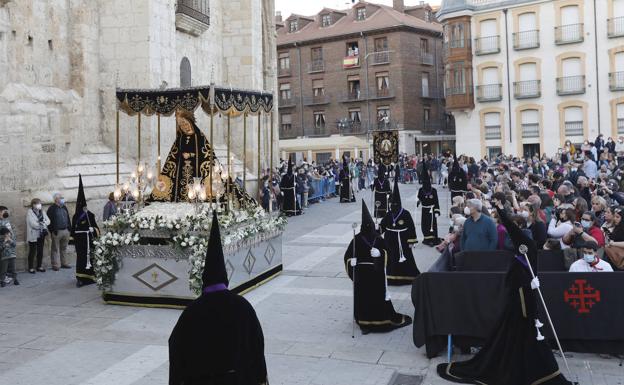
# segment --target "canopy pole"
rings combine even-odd
[[[259,190],[261,181],[261,112],[259,109],[258,114],[258,128],[257,143],[258,141],[257,147],[258,145],[257,152],[257,160],[258,164],[257,166],[258,174],[257,178],[258,188],[258,192],[259,194]]]
[[[120,179],[120,154],[119,141],[120,143],[119,134],[119,129],[120,131],[119,122],[119,111],[117,108],[116,113],[116,184],[119,185]]]
[[[247,112],[244,112],[243,136],[243,187],[245,191],[246,189],[246,174],[247,154],[246,150],[247,142]]]
[[[213,179],[214,157],[213,137],[214,117],[214,110],[211,104],[210,106],[210,153],[209,157],[210,161],[209,178],[209,194],[212,206],[213,190]]]
[[[232,188],[231,184],[232,180],[232,169],[231,162],[232,164],[231,155],[231,111],[228,111],[227,124],[227,150],[228,172],[228,177],[226,181],[227,205],[227,211],[229,212],[230,208]]]
[[[159,175],[161,171],[161,117],[159,112],[157,115],[157,171]]]
[[[140,164],[141,158],[141,115],[139,112],[138,117],[137,131],[138,149],[137,160],[137,164]]]
[[[269,179],[271,178],[273,170],[273,164],[274,146],[273,148],[274,142],[273,144],[274,138],[274,128],[273,111],[271,111],[270,114],[270,126],[269,124],[270,130],[270,157],[269,162],[270,168],[269,175]]]

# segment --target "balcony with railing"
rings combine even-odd
[[[321,58],[320,60],[314,60],[309,63],[308,64],[308,73],[324,72],[324,62]]]
[[[330,103],[330,99],[327,94],[323,94],[319,95],[315,95],[306,97],[304,97],[304,105],[308,106],[329,104]]]
[[[474,108],[473,90],[471,86],[462,85],[462,86],[447,87],[445,91],[445,101],[447,109],[451,110],[454,109],[459,109]]]
[[[584,94],[586,88],[584,75],[579,75],[579,76],[557,77],[557,93],[559,96],[580,94]]]
[[[378,87],[375,91],[371,93],[370,98],[371,100],[378,99],[387,99],[394,98],[395,96],[394,90],[390,88],[384,88],[380,89]]]
[[[284,124],[280,126],[279,134],[279,138],[282,139],[293,139],[298,137],[298,135],[297,130],[293,129],[292,125],[288,124],[288,125]]]
[[[500,35],[484,37],[479,38],[475,38],[475,55],[483,55],[499,53],[501,51],[500,46]]]
[[[559,45],[576,43],[584,41],[584,26],[581,22],[577,24],[572,24],[560,26],[555,27],[555,44]]]
[[[624,72],[613,72],[609,73],[609,87],[611,91],[624,91]]]
[[[537,123],[524,123],[521,125],[522,133],[522,138],[539,138],[539,124]]]
[[[354,121],[347,119],[348,120],[337,121],[337,131],[342,135],[351,135],[366,134],[365,126],[366,125],[359,121]]]
[[[390,62],[390,52],[386,51],[382,51],[378,52],[373,52],[370,57],[370,61],[371,65],[376,65],[389,64]]]
[[[532,30],[528,31],[513,33],[513,46],[515,50],[520,50],[531,49],[540,47],[540,41],[539,30]]]
[[[620,135],[624,134],[624,118],[618,118],[617,121],[617,134]]]
[[[426,65],[433,65],[434,63],[434,55],[430,53],[421,53],[420,58],[420,60],[421,64]]]
[[[493,102],[502,100],[502,84],[490,84],[486,85],[480,85],[476,86],[476,98],[478,102]]]
[[[455,125],[453,119],[438,118],[431,119],[423,121],[423,127],[421,131],[423,135],[451,135],[455,134]]]
[[[624,17],[615,17],[617,18],[607,19],[607,23],[608,37],[611,38],[619,37],[624,36]]]
[[[279,96],[279,108],[286,108],[295,107],[297,104],[299,99],[294,95],[292,93],[290,96],[286,97]]]
[[[572,136],[583,136],[584,134],[583,125],[583,121],[566,121],[565,123],[564,121],[565,136],[567,137]]]
[[[290,67],[284,68],[280,68],[282,67],[278,68],[278,77],[288,77],[292,75]]]
[[[366,100],[365,95],[364,96],[360,90],[354,90],[346,93],[342,95],[340,99],[343,103],[356,102],[362,101]]]
[[[485,131],[485,139],[488,140],[498,140],[502,138],[501,131],[501,126],[499,125],[487,125],[484,127]]]
[[[210,11],[209,0],[177,0],[175,11],[176,23],[176,29],[194,36],[199,36],[209,28],[210,24]]]
[[[427,99],[434,99],[443,98],[443,94],[442,96],[440,90],[432,87],[426,87],[422,88],[421,86],[421,97]]]
[[[514,82],[514,97],[517,99],[524,99],[537,98],[541,97],[541,80],[529,80],[527,81],[522,81]]]
[[[312,126],[305,129],[305,136],[312,137],[318,137],[329,136],[337,133],[337,128],[333,126],[329,126],[325,123],[321,124],[313,124]]]

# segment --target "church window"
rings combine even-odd
[[[191,85],[191,66],[190,62],[188,58],[184,57],[181,62],[180,67],[180,87],[190,87]]]

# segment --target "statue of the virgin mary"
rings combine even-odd
[[[210,184],[209,177],[211,165],[215,158],[213,150],[211,145],[195,123],[194,113],[180,109],[176,112],[176,139],[164,163],[156,185],[152,192],[150,199],[154,201],[169,202],[183,202],[188,201],[188,189],[194,184],[194,178],[200,178],[206,187]]]

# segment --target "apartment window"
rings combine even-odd
[[[323,51],[322,47],[316,47],[311,49],[311,54],[310,71],[308,72],[319,72],[324,70]]]
[[[501,139],[501,113],[497,112],[484,113],[484,124],[485,140],[494,140]]]
[[[429,86],[429,73],[423,72],[421,78],[421,84],[422,96],[425,97],[430,97]]]
[[[583,41],[583,25],[581,22],[579,7],[576,5],[572,5],[568,6],[560,7],[561,25],[555,28],[555,40],[556,44],[568,44]]]
[[[619,52],[614,55],[614,72],[609,74],[609,78],[610,82],[609,83],[611,91],[620,91],[624,90],[624,52]]]
[[[358,42],[348,42],[346,45],[346,56],[358,56],[359,54],[359,49]]]
[[[390,123],[390,110],[389,106],[379,106],[381,107],[377,107],[377,114],[378,128],[382,129],[387,128],[389,127]]]
[[[465,41],[464,29],[464,25],[465,24],[461,23],[451,25],[451,31],[450,42],[451,48],[462,48],[465,46],[464,39]]]
[[[561,64],[562,70],[562,74],[557,80],[557,91],[559,95],[581,94],[585,92],[585,77],[583,74],[583,69],[582,58],[577,57],[563,59]]]
[[[384,38],[376,38],[374,41],[374,52],[372,64],[378,64],[389,63],[388,40],[385,36]]]
[[[379,72],[381,73],[376,73],[377,95],[378,96],[389,96],[389,73],[387,72]]]
[[[361,95],[361,89],[360,76],[358,75],[351,75],[347,77],[348,83],[348,98],[352,100],[355,99],[355,100],[360,99]]]
[[[280,53],[279,56],[279,69],[282,70],[290,70],[290,60],[289,53],[287,52],[285,53]]]
[[[564,131],[566,137],[573,136],[583,136],[583,108],[576,106],[571,107],[564,108]]]
[[[354,124],[361,124],[361,110],[358,108],[348,109],[349,117],[350,121]]]
[[[464,62],[457,62],[457,63],[453,63],[450,72],[450,78],[446,81],[450,86],[450,95],[459,94],[465,94],[466,92]]]
[[[325,112],[323,111],[318,111],[320,112],[315,112],[313,113],[314,117],[314,120],[315,128],[320,129],[324,128],[326,123],[325,116]]]
[[[430,22],[431,20],[431,12],[429,10],[425,10],[424,18],[426,22]]]
[[[480,36],[475,41],[476,45],[475,50],[476,55],[482,55],[487,54],[496,53],[500,52],[498,30],[498,21],[495,19],[488,19],[480,22]]]
[[[501,84],[500,84],[498,67],[487,67],[482,70],[482,84],[477,86],[477,99],[479,102],[498,101],[502,99]]]
[[[425,39],[421,38],[420,41],[420,49],[421,53],[426,54],[430,53],[429,52],[429,43],[428,39]]]
[[[518,15],[518,32],[513,34],[514,45],[514,49],[519,50],[537,48],[540,46],[539,35],[539,30],[537,24],[537,15],[533,12],[528,12]]]
[[[315,79],[317,80],[312,80],[312,85],[313,95],[315,98],[320,97],[324,95],[324,83],[322,79]]]
[[[296,20],[291,20],[289,24],[289,32],[296,32],[298,29],[298,21]]]
[[[619,135],[623,135],[624,133],[624,103],[621,103],[616,105],[616,114],[617,122],[616,120],[617,128],[617,134]]]
[[[539,138],[540,132],[539,115],[539,111],[534,109],[530,109],[521,111],[521,118],[522,138]]]
[[[292,115],[290,114],[281,114],[281,130],[284,132],[288,132],[292,130]]]
[[[519,81],[514,82],[514,94],[517,99],[541,97],[541,83],[538,78],[537,63],[533,62],[519,64]]]
[[[290,83],[282,83],[284,84],[280,84],[280,99],[284,101],[287,101],[291,99],[291,87]]]
[[[321,21],[322,27],[327,27],[331,25],[332,23],[332,18],[331,14],[325,14],[321,16]]]
[[[615,37],[624,36],[624,0],[612,0],[613,14],[613,18],[608,20],[608,37]]]
[[[360,7],[356,9],[356,19],[359,21],[365,20],[366,18],[366,8],[364,7]]]
[[[431,112],[429,107],[424,107],[423,112],[423,119],[426,125],[430,120],[430,114]]]

